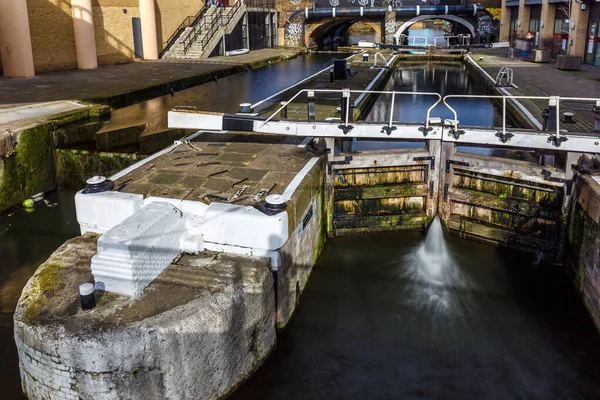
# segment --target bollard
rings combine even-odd
[[[94,193],[98,193],[106,191],[112,191],[114,188],[114,181],[110,180],[103,176],[95,176],[86,180],[86,187],[82,190],[82,194]]]
[[[315,116],[315,92],[313,91],[308,91],[307,93],[308,107],[307,106],[308,114],[308,121],[315,121],[316,117]]]
[[[253,113],[253,111],[251,107],[251,103],[241,103],[239,113]]]
[[[287,119],[287,101],[282,101],[281,100],[280,105],[283,106],[283,107],[280,112],[280,118],[283,119]]]
[[[96,302],[94,294],[94,283],[85,283],[81,285],[80,284],[79,289],[81,308],[84,310],[90,310],[96,306]]]
[[[362,54],[363,60],[363,62],[368,62],[368,60],[369,54],[365,52],[365,53]]]
[[[592,109],[594,113],[594,131],[599,132],[600,132],[600,101],[596,101],[596,105]]]
[[[334,69],[332,68],[331,67],[329,71],[330,75],[330,83],[333,83],[334,81]]]

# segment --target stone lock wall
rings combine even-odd
[[[26,285],[16,310],[14,333],[19,355],[23,391],[29,399],[205,399],[210,400],[224,397],[257,368],[275,346],[275,299],[273,279],[266,258],[233,256],[214,253],[195,256],[184,256],[168,268],[146,293],[132,301],[106,292],[93,310],[85,311],[80,310],[77,286],[91,279],[90,260],[96,251],[97,235],[88,233],[65,243],[40,267]]]
[[[570,213],[567,230],[566,259],[566,266],[573,279],[575,286],[580,293],[586,306],[596,325],[600,330],[600,275],[598,271],[600,264],[600,184],[590,176],[580,175],[576,177],[575,194],[570,209]]]
[[[300,296],[306,285],[313,267],[325,242],[325,201],[323,180],[324,176],[324,163],[321,159],[306,175],[292,198],[288,202],[288,213],[289,237],[286,243],[280,250],[281,264],[276,273],[277,301],[277,328],[283,328],[289,321],[299,301]]]

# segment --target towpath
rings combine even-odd
[[[499,50],[493,49],[491,50],[475,52],[470,57],[494,79],[502,67],[512,68],[514,72],[514,83],[518,88],[507,88],[509,94],[517,96],[551,96],[600,98],[600,81],[597,77],[597,66],[583,65],[580,71],[566,71],[558,70],[555,63],[535,63],[518,59],[508,59],[506,49]],[[566,129],[570,131],[587,132],[593,131],[594,123],[594,115],[591,111],[591,104],[565,102],[561,109],[561,113],[568,110],[574,113],[574,123],[561,125],[561,129]],[[538,121],[543,122],[541,114],[548,104],[547,100],[522,101],[522,103]]]
[[[248,68],[297,56],[300,51],[296,49],[272,48],[252,51],[246,54],[233,57],[214,57],[207,60],[166,60],[135,62],[119,65],[101,66],[93,70],[69,70],[40,74],[30,78],[8,78],[0,77],[0,108],[19,106],[26,104],[64,100],[77,100],[95,102],[99,101],[113,106],[129,104],[167,93],[161,93],[161,87],[170,84],[176,91],[202,82],[203,76],[213,79],[212,73],[222,76],[237,72],[242,68]],[[139,98],[117,99],[138,93]]]

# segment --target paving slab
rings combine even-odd
[[[95,101],[99,99],[105,99],[134,92],[142,89],[155,87],[163,84],[227,69],[242,65],[251,66],[264,60],[281,57],[285,58],[292,57],[300,52],[296,49],[273,48],[256,50],[250,52],[245,55],[230,57],[217,57],[206,60],[167,60],[132,62],[125,64],[101,66],[93,70],[69,70],[46,73],[37,75],[31,78],[12,78],[0,77],[0,107],[20,105],[41,102],[64,100],[74,100]]]
[[[124,192],[161,197],[199,201],[209,204],[213,200],[231,199],[242,186],[247,186],[241,197],[235,200],[235,204],[255,205],[254,196],[262,189],[270,190],[270,194],[282,194],[287,186],[314,155],[303,146],[298,146],[305,138],[274,135],[245,134],[233,132],[226,133],[205,133],[192,140],[189,145],[184,144],[125,175],[115,182],[115,187]]]
[[[532,96],[551,96],[600,98],[600,81],[596,77],[596,67],[584,66],[581,71],[566,71],[558,70],[555,63],[535,63],[519,59],[509,59],[506,55],[506,51],[497,52],[479,52],[472,54],[471,58],[490,75],[495,78],[501,68],[506,67],[512,68],[514,72],[514,83],[518,88],[506,88],[511,95]],[[574,113],[574,124],[561,123],[561,128],[574,132],[593,132],[594,126],[594,115],[591,110],[592,103],[561,102],[561,112],[570,111]],[[521,103],[542,123],[541,112],[549,105],[547,100],[526,100]]]

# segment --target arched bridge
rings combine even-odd
[[[347,44],[348,30],[353,23],[363,22],[370,26],[379,36],[382,43],[393,44],[398,43],[400,37],[413,24],[420,21],[431,19],[443,19],[456,23],[456,33],[469,34],[475,39],[471,43],[479,43],[480,35],[478,27],[479,17],[485,15],[494,18],[484,7],[476,5],[437,5],[418,5],[391,7],[335,7],[307,8],[293,12],[286,22],[284,29],[284,45],[292,47],[322,47],[325,40],[338,41],[341,46]]]

